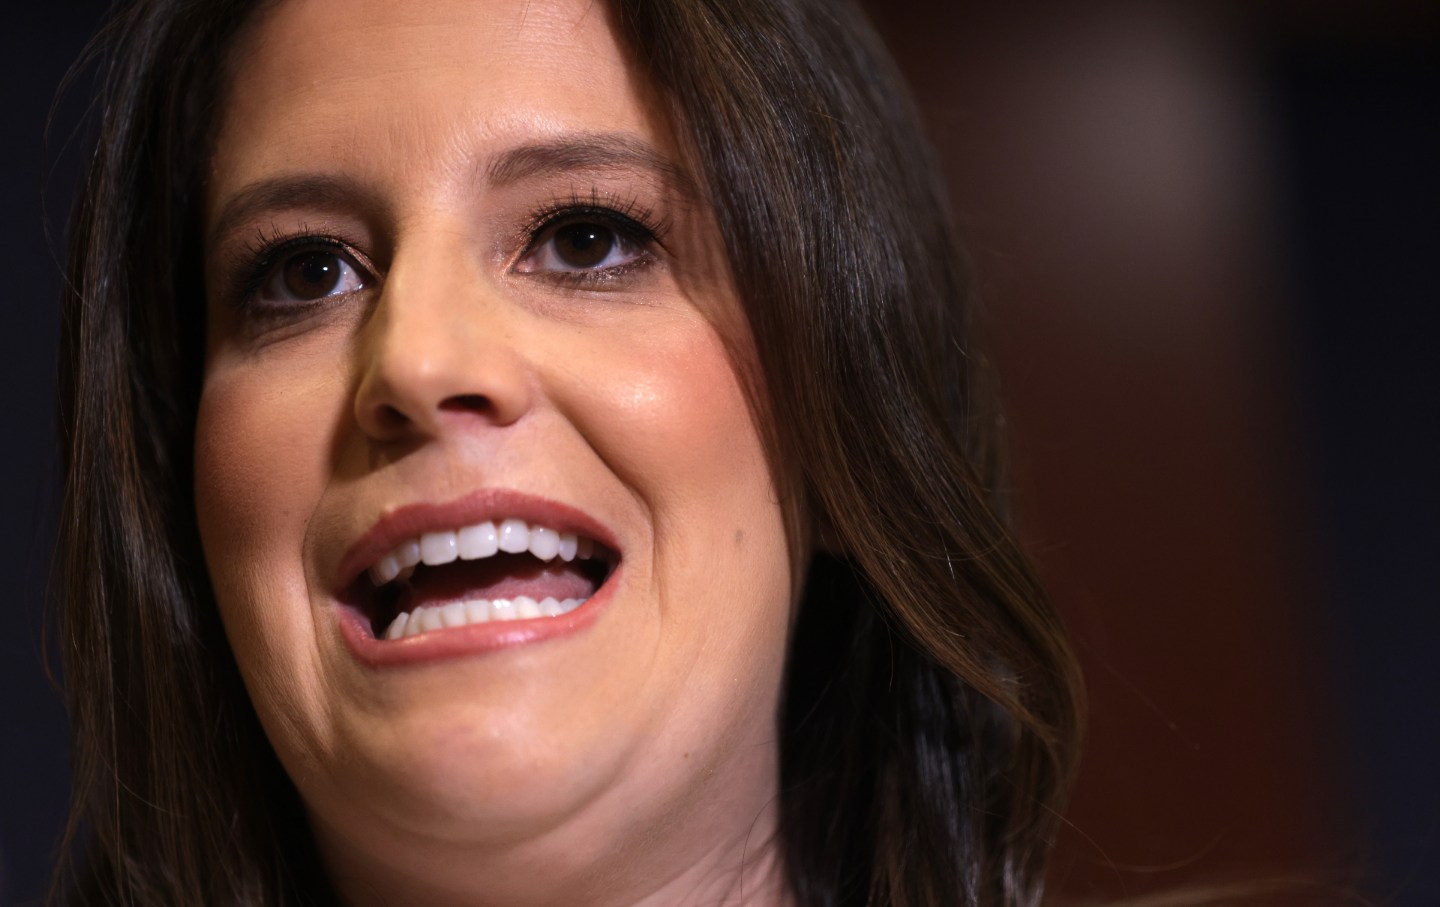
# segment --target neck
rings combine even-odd
[[[326,861],[342,902],[353,907],[373,907],[401,903],[420,903],[442,907],[534,907],[541,905],[584,904],[599,907],[787,907],[794,903],[785,878],[782,852],[774,831],[773,816],[758,817],[752,830],[715,841],[711,847],[681,860],[657,839],[647,852],[618,854],[598,865],[580,866],[573,860],[547,858],[538,847],[520,847],[503,854],[448,854],[402,871],[381,862],[354,860],[351,855],[327,852]]]
[[[640,817],[616,826],[614,804],[602,804],[521,842],[430,840],[414,832],[381,835],[382,847],[372,832],[359,840],[345,828],[323,826],[312,816],[322,856],[342,902],[353,907],[372,907],[400,903],[421,903],[438,907],[538,907],[572,903],[603,907],[790,907],[795,903],[788,886],[778,834],[778,769],[769,758],[753,768],[768,781],[762,788],[713,783],[664,816]],[[737,798],[733,792],[748,787],[752,795]]]

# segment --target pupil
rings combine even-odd
[[[306,299],[316,299],[331,293],[339,283],[341,269],[335,254],[318,251],[301,255],[291,260],[285,267],[285,282],[287,290],[297,298]]]
[[[557,231],[555,239],[557,253],[566,264],[578,268],[590,268],[598,264],[606,258],[614,245],[614,236],[612,231],[600,225],[588,223],[580,223],[566,226]]]

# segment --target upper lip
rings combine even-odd
[[[483,489],[445,503],[416,503],[399,506],[383,514],[373,526],[352,543],[341,558],[337,579],[339,589],[347,589],[371,566],[401,543],[428,532],[452,531],[484,521],[514,518],[545,526],[562,533],[569,532],[588,537],[619,554],[621,549],[611,529],[578,508],[531,494],[507,489]]]

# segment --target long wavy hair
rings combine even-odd
[[[830,541],[810,567],[792,640],[780,724],[780,846],[789,885],[803,907],[1039,905],[1045,865],[1078,753],[1080,682],[1060,624],[1007,523],[997,439],[1000,423],[987,363],[976,344],[968,278],[933,160],[894,68],[858,9],[837,0],[613,0],[613,22],[691,150],[716,216],[758,351],[771,456],[797,476],[798,495]],[[114,17],[92,48],[103,85],[99,138],[73,212],[62,326],[60,420],[66,480],[55,570],[55,616],[73,728],[73,812],[50,897],[53,904],[332,904],[298,797],[257,724],[220,625],[198,544],[190,456],[205,344],[199,202],[209,137],[224,90],[227,48],[260,4],[243,0],[139,0]]]

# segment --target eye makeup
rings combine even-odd
[[[240,255],[242,264],[234,268],[228,296],[233,306],[247,316],[292,313],[362,292],[378,283],[382,275],[368,257],[351,243],[324,230],[313,230],[302,223],[292,234],[286,234],[274,226],[271,233],[257,232]],[[287,293],[291,299],[275,298]]]
[[[587,194],[573,191],[538,204],[525,213],[508,241],[501,241],[505,271],[519,277],[544,282],[566,290],[614,291],[624,289],[663,259],[670,223],[635,195],[617,195],[592,187]],[[303,221],[288,229],[276,223],[257,231],[236,251],[218,256],[224,276],[220,282],[223,299],[245,319],[262,320],[291,317],[374,290],[384,282],[384,269],[355,242],[326,225],[314,229]]]
[[[593,188],[588,198],[572,193],[532,212],[521,234],[520,252],[509,268],[513,273],[547,280],[567,288],[603,290],[624,287],[627,278],[655,265],[665,249],[664,240],[670,225],[653,211],[634,197],[604,198]]]

